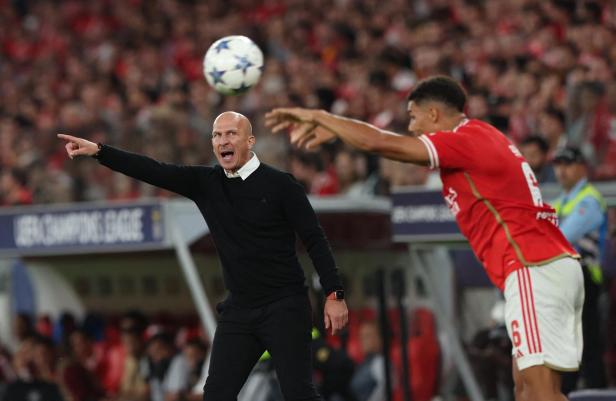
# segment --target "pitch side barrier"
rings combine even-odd
[[[197,271],[189,246],[208,234],[209,230],[196,206],[191,201],[177,199],[171,200],[144,200],[133,202],[101,202],[42,205],[0,208],[0,259],[95,254],[113,254],[167,250],[174,249],[206,333],[212,338],[215,330],[215,318]],[[331,197],[311,200],[317,212],[331,217],[344,213],[348,218],[348,214],[379,214],[386,220],[390,209],[390,199],[382,198],[350,199]]]

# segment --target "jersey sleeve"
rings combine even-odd
[[[472,135],[462,130],[456,132],[450,131],[443,131],[421,135],[419,138],[426,147],[429,155],[431,169],[446,168],[472,168],[476,163],[473,157],[474,151],[474,146],[471,140]]]

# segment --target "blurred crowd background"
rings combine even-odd
[[[108,199],[127,199],[166,194],[101,168],[90,160],[68,161],[55,133],[64,132],[142,152],[161,160],[179,163],[214,164],[210,142],[212,118],[224,110],[237,110],[252,118],[258,139],[257,153],[262,160],[294,173],[312,195],[388,193],[392,185],[433,185],[432,176],[423,168],[393,163],[350,151],[337,143],[311,155],[293,152],[284,136],[273,136],[263,128],[263,113],[274,107],[296,105],[327,109],[403,133],[407,123],[405,96],[417,80],[436,73],[448,74],[462,81],[469,94],[468,116],[490,121],[526,149],[525,153],[544,182],[553,180],[549,164],[554,150],[565,143],[581,146],[592,165],[593,177],[598,180],[616,178],[616,5],[612,1],[458,0],[379,1],[375,0],[242,0],[226,1],[130,0],[52,1],[0,0],[0,205]],[[216,38],[231,34],[244,34],[254,39],[266,53],[266,68],[260,84],[243,96],[222,98],[204,83],[201,57]]]
[[[550,161],[556,149],[565,145],[579,146],[589,161],[593,180],[616,180],[616,3],[609,0],[257,0],[87,0],[0,0],[0,206],[99,200],[126,200],[171,194],[110,171],[87,159],[69,160],[56,133],[70,133],[148,155],[165,162],[212,165],[215,161],[210,142],[212,121],[221,111],[236,110],[251,118],[257,139],[256,153],[262,161],[293,173],[311,195],[388,195],[393,187],[411,185],[439,187],[438,177],[426,168],[392,162],[348,149],[338,141],[310,154],[292,149],[284,135],[272,135],[263,127],[263,114],[277,106],[301,106],[325,109],[402,133],[407,129],[406,95],[418,80],[439,73],[459,78],[469,94],[467,116],[489,121],[517,143],[542,183],[556,182]],[[185,390],[196,384],[207,346],[194,321],[187,326],[149,320],[136,313],[111,321],[76,322],[69,317],[53,324],[43,317],[18,316],[18,346],[0,351],[0,383],[40,382],[52,401],[59,391],[67,400],[172,400],[191,399]],[[202,58],[210,44],[220,37],[239,33],[254,39],[267,56],[261,83],[244,95],[224,98],[207,86],[202,74]],[[469,349],[474,358],[493,361],[481,365],[484,386],[502,384],[511,394],[509,342],[501,328],[480,333]],[[366,352],[378,353],[380,345],[372,326],[367,325]],[[178,385],[180,379],[183,391],[162,391],[163,382]],[[434,349],[434,331],[430,329],[428,346],[418,346],[418,350]],[[428,400],[436,392],[434,386],[426,391]],[[353,362],[365,360],[359,352]]]
[[[90,312],[80,319],[65,311],[56,321],[45,314],[35,318],[25,313],[16,314],[14,324],[15,343],[7,346],[0,345],[0,401],[202,401],[207,364],[206,360],[210,342],[195,318],[164,313],[148,316],[137,310],[131,310],[119,316],[105,316]],[[321,395],[328,401],[385,401],[383,343],[375,310],[369,308],[353,313],[349,332],[335,338],[328,336],[323,329],[313,328],[312,341],[315,382]],[[438,393],[441,352],[433,313],[429,309],[418,307],[410,314],[413,324],[408,340],[408,363],[414,371],[409,381],[414,401],[431,401]],[[504,327],[496,326],[480,333],[469,349],[479,365],[484,367],[487,387],[494,389],[503,382],[501,378],[510,367],[510,346]],[[246,385],[246,395],[240,394],[239,401],[285,401],[278,386],[270,354],[264,353]],[[402,365],[400,344],[393,342],[391,346],[392,387],[395,401],[403,401],[401,383]],[[495,353],[508,360],[509,366],[496,366],[487,353]],[[391,335],[399,340],[401,326],[392,319]],[[513,391],[510,373],[504,380],[505,391]],[[464,391],[461,386],[455,393],[464,398]],[[387,312],[394,318],[398,312],[392,309]],[[254,391],[255,383],[263,389]]]
[[[35,321],[27,314],[17,314],[15,321],[15,331],[17,342],[13,348],[0,349],[0,399],[8,401],[32,400],[49,401],[95,401],[99,400],[118,401],[174,401],[201,400],[203,395],[191,396],[191,388],[200,383],[208,345],[201,337],[196,326],[165,317],[148,320],[142,313],[131,311],[116,319],[106,320],[95,314],[89,314],[81,322],[67,312],[56,322],[52,322],[48,317],[42,316]]]

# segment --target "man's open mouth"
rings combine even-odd
[[[234,154],[234,152],[232,151],[222,151],[221,154],[222,159],[226,161],[227,161],[231,160]]]

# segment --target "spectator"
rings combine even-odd
[[[147,370],[146,376],[148,380],[148,384],[151,401],[165,401],[168,399],[176,399],[180,394],[188,389],[188,380],[189,368],[186,360],[181,354],[177,354],[174,349],[171,337],[165,333],[160,333],[154,335],[148,342],[146,351],[148,359]]]
[[[1,401],[30,401],[34,400],[57,401],[64,401],[59,388],[55,383],[39,379],[40,378],[35,378],[27,382],[21,378],[13,382],[9,383],[3,396]]]
[[[342,195],[346,195],[353,191],[359,191],[354,189],[359,182],[357,174],[355,161],[356,155],[349,151],[343,149],[337,153],[334,161],[336,173],[339,186],[339,193]]]
[[[183,354],[188,366],[188,377],[187,381],[186,392],[184,395],[184,399],[188,401],[203,401],[203,386],[202,378],[207,376],[205,359],[207,354],[207,347],[204,342],[197,338],[193,338],[186,343],[183,350]],[[180,399],[178,394],[174,394],[165,401],[174,401]]]
[[[604,87],[601,82],[591,81],[584,81],[577,84],[569,94],[571,98],[570,101],[569,120],[567,132],[568,140],[566,144],[580,148],[587,160],[593,165],[599,161],[600,152],[605,145],[607,137],[607,114],[602,100],[604,93]]]
[[[372,321],[361,322],[359,337],[364,358],[362,363],[358,365],[351,381],[351,388],[358,401],[381,401],[385,400],[385,360],[382,354],[382,342],[376,322]]]
[[[70,337],[73,332],[77,329],[77,324],[75,316],[69,312],[62,312],[57,322],[54,326],[52,335],[54,342],[60,344],[65,349],[70,349]]]
[[[565,147],[567,140],[565,130],[565,116],[563,112],[555,108],[548,108],[539,115],[538,128],[539,135],[547,141],[548,145],[548,159],[552,159],[556,150]]]
[[[7,383],[14,381],[16,379],[16,375],[11,362],[11,356],[7,349],[0,345],[0,398],[1,400],[5,391]]]
[[[25,345],[33,349],[26,354],[22,353],[16,361],[18,370],[21,374],[18,379],[8,384],[3,396],[2,401],[30,401],[34,400],[57,401],[64,401],[59,387],[56,383],[56,374],[54,356],[54,349],[52,341],[48,338],[41,337],[33,338],[23,340],[20,349],[23,353]],[[30,365],[30,362],[32,367],[27,376],[23,374],[25,365]],[[31,361],[20,358],[32,358]]]
[[[117,401],[146,401],[148,394],[148,388],[144,370],[147,371],[147,361],[144,355],[144,346],[141,337],[141,331],[138,326],[130,321],[125,321],[121,333],[121,341],[123,349],[123,358],[121,368],[122,374],[118,393],[114,400]]]
[[[66,397],[68,401],[97,401],[103,398],[103,392],[95,371],[95,364],[92,360],[93,354],[93,346],[91,340],[83,330],[74,330],[69,336],[69,357],[64,363],[60,375],[60,381],[63,387],[66,391]]]
[[[9,206],[24,205],[32,203],[32,195],[25,185],[23,175],[16,170],[8,170],[3,172],[0,178],[0,205]]]
[[[584,280],[585,294],[582,318],[584,345],[580,375],[584,380],[585,385],[590,388],[604,388],[607,382],[603,357],[605,340],[602,335],[601,322],[605,320],[599,312],[599,299],[603,291],[603,275],[601,265],[603,247],[607,232],[607,219],[605,202],[596,188],[588,182],[588,170],[584,156],[578,148],[566,147],[556,154],[554,161],[557,177],[564,191],[553,205],[559,217],[561,230],[567,239],[576,247],[581,257]],[[563,394],[576,389],[578,376],[576,372],[563,376]]]
[[[17,342],[17,349],[20,345],[24,340],[31,338],[35,333],[33,322],[31,317],[29,314],[21,312],[16,314],[14,322],[14,335]]]
[[[335,195],[338,191],[338,182],[333,176],[323,169],[323,164],[321,158],[318,154],[310,153],[296,153],[291,156],[290,167],[290,171],[303,186],[308,194],[321,196],[328,195]]]
[[[549,146],[547,142],[543,137],[536,135],[532,135],[523,140],[520,145],[520,151],[532,169],[539,184],[552,183],[556,183],[556,178],[553,167],[549,162],[548,157]]]
[[[607,111],[609,115],[607,125],[608,123],[608,143],[603,153],[603,157],[595,173],[597,178],[603,179],[616,177],[616,82],[611,82],[607,85],[606,94]]]
[[[347,149],[342,149],[336,154],[334,163],[339,189],[339,194],[349,196],[360,196],[373,195],[377,177],[366,177],[367,173],[367,165],[366,158],[362,155]]]
[[[27,380],[32,379],[35,373],[34,356],[34,351],[36,338],[33,333],[31,336],[22,338],[16,351],[13,356],[13,364],[16,377],[20,379]]]
[[[53,324],[50,316],[46,314],[41,316],[40,315],[37,319],[36,324],[36,332],[41,335],[48,337],[51,337],[53,333]]]
[[[34,344],[32,356],[32,360],[35,374],[36,377],[49,382],[59,382],[59,374],[57,353],[58,353],[51,338],[40,336],[34,338]]]

